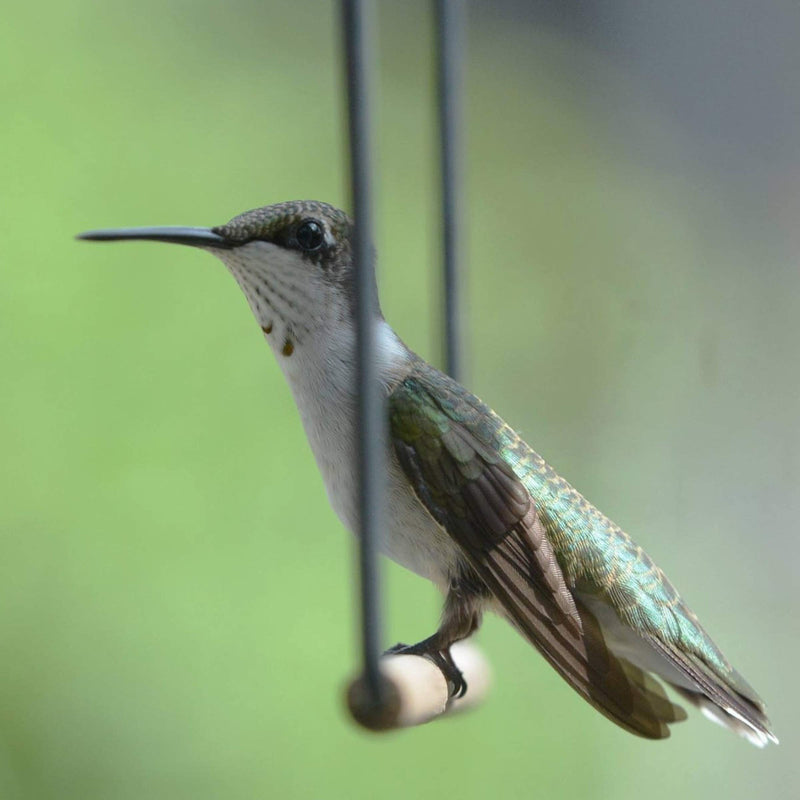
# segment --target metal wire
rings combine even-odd
[[[343,0],[341,5],[346,61],[351,191],[355,225],[353,252],[356,275],[357,359],[358,403],[358,465],[360,485],[360,588],[362,621],[363,678],[371,700],[376,707],[382,705],[385,694],[378,663],[382,642],[380,582],[378,555],[379,526],[384,518],[385,472],[385,404],[379,381],[375,322],[378,310],[375,286],[372,234],[373,229],[371,124],[370,111],[372,99],[371,72],[374,67],[372,48],[372,3],[360,0]]]
[[[438,97],[441,188],[442,246],[444,293],[444,370],[457,380],[463,380],[462,325],[462,286],[459,275],[459,266],[462,260],[461,245],[463,239],[461,205],[462,187],[461,155],[462,83],[464,52],[464,9],[462,0],[435,0],[437,65],[437,89]]]
[[[379,668],[382,634],[378,545],[385,504],[385,454],[386,430],[385,403],[379,382],[375,322],[378,310],[374,271],[372,190],[371,67],[373,63],[372,4],[365,0],[342,0],[341,7],[346,63],[351,192],[355,223],[353,254],[356,276],[357,367],[358,395],[358,466],[360,486],[360,583],[363,680],[376,709],[385,702],[385,686]],[[445,370],[458,380],[462,373],[459,265],[461,233],[460,207],[461,183],[459,130],[461,119],[461,83],[463,40],[463,6],[461,0],[436,0],[437,80],[439,119],[443,240]]]

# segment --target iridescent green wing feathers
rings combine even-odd
[[[419,359],[410,375],[396,387],[389,400],[391,436],[400,462],[426,509],[459,545],[469,563],[503,607],[508,617],[573,687],[610,718],[630,731],[657,739],[668,735],[666,724],[685,717],[683,710],[669,702],[657,681],[608,649],[598,622],[578,598],[587,595],[598,598],[701,692],[683,692],[689,699],[702,705],[704,695],[728,714],[771,737],[760,698],[726,660],[662,572],[628,536],[590,504],[484,404],[452,380]]]
[[[496,438],[504,427],[490,411],[455,383],[436,372],[436,389],[431,385],[432,368],[422,364],[394,390],[389,399],[391,436],[397,456],[422,503],[460,547],[466,561],[496,598],[511,621],[573,687],[604,714],[627,730],[653,739],[668,736],[667,723],[685,718],[683,710],[669,702],[659,683],[608,650],[595,618],[576,606],[530,492],[502,456],[503,450]]]

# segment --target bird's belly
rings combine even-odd
[[[338,375],[341,386],[331,382],[331,375],[326,372],[326,379],[316,376],[312,365],[306,365],[295,373],[287,374],[311,448],[323,479],[330,504],[344,525],[353,533],[357,533],[359,513],[356,451],[355,398],[351,395],[354,376]],[[458,561],[457,546],[435,521],[417,498],[391,446],[387,446],[387,500],[384,526],[381,532],[381,550],[394,561],[421,576],[430,579],[442,588],[446,587]]]
[[[444,589],[455,572],[459,556],[457,545],[432,517],[416,496],[392,451],[387,456],[388,467],[386,493],[385,523],[380,532],[380,550],[395,562],[417,574],[432,581]],[[358,481],[353,459],[346,458],[331,460],[318,456],[317,460],[323,479],[330,504],[344,525],[355,535],[358,531]]]
[[[397,462],[392,467],[388,484],[387,521],[387,533],[383,547],[384,552],[395,561],[410,570],[434,582],[444,590],[447,586],[452,575],[456,574],[460,555],[457,545],[433,518],[417,497]]]

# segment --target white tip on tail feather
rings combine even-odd
[[[738,734],[757,747],[764,748],[770,741],[778,745],[779,741],[774,734],[764,732],[757,728],[734,709],[730,707],[721,709],[709,701],[700,701],[698,704],[703,715],[709,720]]]

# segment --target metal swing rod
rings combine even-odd
[[[384,447],[386,422],[377,366],[377,344],[373,326],[375,297],[372,288],[374,284],[372,170],[373,161],[371,120],[373,55],[372,4],[366,0],[343,0],[342,8],[346,58],[351,192],[355,226],[353,249],[356,278],[358,416],[358,464],[360,487],[360,586],[363,677],[368,695],[377,710],[386,700],[386,689],[378,665],[382,636],[378,552],[379,528],[384,512]]]
[[[373,162],[371,109],[374,101],[372,77],[374,71],[373,28],[374,3],[364,0],[342,0],[341,9],[345,51],[352,209],[356,223],[353,245],[356,280],[358,414],[358,465],[360,485],[360,593],[363,672],[360,681],[366,699],[360,704],[367,709],[366,716],[379,717],[393,699],[391,682],[382,675],[379,665],[382,643],[382,612],[378,556],[380,527],[385,511],[385,468],[386,416],[377,367],[377,346],[373,324],[375,308],[374,286],[372,166]],[[460,143],[458,133],[461,115],[461,66],[463,47],[462,0],[435,0],[438,99],[443,233],[445,370],[458,379],[461,373],[458,263],[460,232]]]

